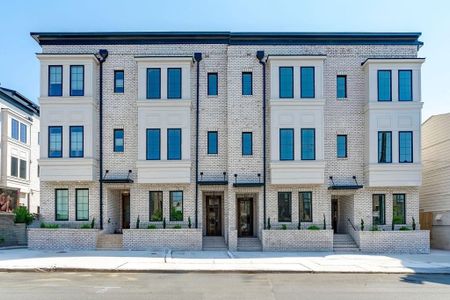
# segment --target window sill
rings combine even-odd
[[[349,100],[350,99],[346,97],[344,98],[336,98],[336,101],[339,102],[344,102]]]

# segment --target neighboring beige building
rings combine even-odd
[[[141,247],[157,246],[148,235],[148,231],[132,231],[139,224],[140,228],[169,226],[186,228],[191,224],[201,235],[192,238],[205,248],[221,245],[230,249],[330,249],[333,245],[333,231],[337,234],[335,244],[352,247],[360,242],[358,230],[363,219],[366,230],[377,226],[387,231],[412,226],[413,218],[419,228],[419,188],[421,181],[420,125],[421,121],[421,65],[425,60],[417,56],[421,44],[418,33],[315,33],[149,33],[31,33],[43,50],[37,56],[41,64],[40,104],[42,108],[41,179],[42,220],[76,228],[93,219],[103,235],[123,232],[124,246],[133,248],[133,241]],[[296,230],[313,226],[329,230],[320,237],[310,232],[282,235],[274,229]],[[154,231],[160,235],[156,240],[163,246],[166,232]],[[398,251],[411,251],[409,244],[401,242]],[[299,239],[283,247],[283,238]],[[172,235],[171,245],[179,239]],[[387,246],[380,240],[380,249]]]
[[[30,212],[35,213],[39,212],[40,191],[38,157],[39,159],[39,132],[40,128],[39,119],[39,106],[14,90],[0,87],[0,107],[1,111],[0,118],[0,154],[0,166],[1,170],[0,193],[0,212],[11,211],[16,205],[23,205],[28,207]]]
[[[450,113],[437,115],[432,116],[422,124],[422,133],[423,137],[422,142],[423,172],[423,184],[420,190],[420,209],[424,220],[426,220],[431,228],[431,247],[441,249],[450,249]]]

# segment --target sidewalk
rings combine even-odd
[[[248,272],[289,272],[324,273],[440,273],[450,274],[450,251],[433,250],[429,255],[378,255],[356,254],[315,253],[290,253],[206,251],[187,252],[179,251],[152,252],[148,251],[42,251],[23,249],[0,250],[0,271],[6,272],[21,271],[61,271],[136,272],[216,272],[225,271]]]

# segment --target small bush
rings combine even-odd
[[[371,231],[380,231],[380,229],[377,225],[373,225],[371,229]]]
[[[398,229],[401,231],[409,231],[412,229],[406,226],[403,226]]]
[[[191,228],[192,225],[190,215],[188,218],[188,228]]]
[[[271,223],[270,218],[268,218],[267,225],[267,229],[270,230],[271,228]]]
[[[95,218],[93,218],[91,222],[91,227],[92,229],[95,228]]]
[[[24,223],[28,225],[31,224],[34,219],[34,217],[28,210],[25,206],[20,206],[16,208],[15,208],[13,212],[14,212],[15,216],[14,222],[17,223]]]
[[[6,240],[2,237],[0,237],[0,244],[3,244],[5,241]]]
[[[283,230],[287,230],[287,225],[286,224],[282,224],[281,230],[282,229]]]
[[[173,225],[173,229],[181,229],[182,228],[180,224],[178,224],[174,226]]]
[[[311,230],[319,230],[321,229],[317,226],[315,225],[311,225],[306,229]]]
[[[149,224],[147,227],[147,229],[156,229],[156,225],[154,224]]]
[[[40,225],[40,228],[52,229],[56,229],[59,228],[59,224],[55,224],[45,223],[42,222]]]
[[[83,224],[82,224],[80,228],[83,229],[91,229],[91,227],[92,229],[91,224],[87,223]]]

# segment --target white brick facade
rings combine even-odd
[[[85,43],[79,41],[49,44],[44,42],[45,36],[39,37],[46,57],[58,53],[58,59],[66,54],[68,61],[73,53],[90,54],[106,48],[110,54],[103,65],[104,167],[112,175],[125,178],[130,170],[133,183],[103,183],[103,225],[108,232],[120,231],[124,226],[123,216],[122,191],[130,195],[130,227],[135,228],[139,216],[141,229],[153,223],[160,228],[163,222],[149,222],[149,191],[163,191],[163,215],[169,229],[177,224],[187,228],[189,217],[194,228],[196,213],[195,201],[196,171],[202,181],[215,181],[216,185],[199,185],[197,225],[207,235],[207,195],[221,195],[220,230],[230,249],[235,249],[239,234],[238,199],[245,196],[253,198],[252,235],[262,239],[262,231],[269,218],[273,229],[283,225],[296,230],[299,218],[299,191],[312,192],[312,221],[302,225],[323,225],[324,219],[328,230],[332,227],[332,199],[338,199],[339,205],[338,231],[347,232],[348,219],[358,226],[362,218],[369,228],[372,223],[372,194],[386,194],[386,228],[390,227],[392,220],[392,194],[406,193],[406,225],[411,225],[413,216],[418,224],[418,187],[402,183],[400,178],[393,178],[389,185],[372,187],[367,180],[364,169],[370,164],[368,151],[378,151],[367,147],[368,135],[375,134],[368,130],[367,107],[369,99],[367,72],[362,65],[369,58],[391,59],[387,68],[397,69],[402,59],[417,59],[417,38],[410,44],[394,40],[381,45],[356,41],[341,45],[337,43],[309,45],[298,42],[293,44],[237,44],[225,42],[205,43],[190,42],[176,43],[126,43],[122,40],[105,44]],[[159,108],[149,108],[145,115],[140,101],[145,101],[145,80],[138,67],[146,60],[157,66],[176,65],[182,56],[183,79],[190,84],[190,89],[182,88],[182,101],[190,102],[189,109],[177,113],[182,118],[188,113],[190,125],[187,142],[183,135],[182,159],[178,164],[166,160],[162,151],[160,161],[142,161],[146,143],[143,122],[150,122],[153,129],[156,120],[161,117],[161,135],[165,135],[166,122],[177,124],[177,117],[158,113]],[[295,169],[288,163],[281,165],[277,153],[278,129],[283,126],[283,111],[277,119],[282,125],[270,124],[275,110],[272,104],[278,94],[278,85],[275,64],[269,60],[271,56],[285,57],[280,62],[297,67],[314,64],[320,71],[316,75],[316,98],[305,104],[302,99],[291,99],[293,116],[300,114],[305,122],[316,129],[316,160],[309,164],[299,159],[299,133],[295,133]],[[45,222],[55,222],[55,188],[69,188],[69,221],[62,222],[76,225],[74,188],[89,187],[89,218],[99,220],[99,177],[98,171],[94,181],[65,179],[44,181],[41,186],[42,217]],[[262,65],[255,56],[260,49],[269,57],[266,78],[266,126],[267,172],[263,175],[263,83]],[[199,77],[199,169],[195,170],[196,148],[196,111],[197,81],[196,62],[190,63],[190,72],[185,72],[186,57],[193,57],[196,52],[202,53]],[[291,222],[278,223],[278,192],[292,192]],[[170,221],[169,195],[171,191],[183,191],[183,221]],[[348,158],[336,158],[336,134],[348,134]],[[336,75],[347,75],[347,97],[341,100],[336,97]],[[124,153],[113,152],[113,129],[124,129]],[[242,156],[241,132],[253,132],[252,155]],[[207,73],[218,73],[218,96],[207,96]],[[207,131],[218,131],[218,154],[207,154]],[[124,93],[114,93],[114,70],[123,70],[125,75]],[[252,95],[242,96],[242,72],[252,72]],[[330,175],[337,186],[353,186],[356,182],[364,187],[356,189],[331,190]],[[185,182],[187,176],[174,176],[170,168],[190,173],[189,183]],[[98,125],[88,120],[86,126],[92,129],[94,136],[98,137]],[[98,138],[93,143],[96,164],[98,160]],[[171,101],[162,99],[158,105],[173,108]],[[262,184],[265,176],[267,188],[265,207]],[[277,179],[271,177],[271,166],[277,167]],[[95,112],[98,116],[98,96],[94,94]],[[295,95],[299,94],[297,78],[294,74]],[[283,176],[287,170],[291,170],[293,175]],[[252,186],[233,186],[237,182]],[[93,74],[98,74],[98,66],[94,66]],[[420,120],[420,108],[415,115]],[[42,131],[46,135],[48,129],[43,127]],[[300,122],[297,127],[307,126]],[[420,103],[420,96],[414,100]]]

